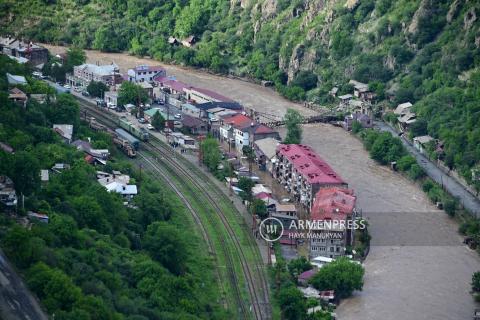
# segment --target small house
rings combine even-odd
[[[394,109],[394,114],[401,116],[406,114],[410,112],[412,106],[413,106],[410,102],[406,102],[406,103],[399,104],[395,110]]]
[[[26,103],[28,99],[27,95],[21,90],[19,88],[15,87],[9,90],[9,92],[8,99],[24,107],[26,106]]]
[[[435,139],[428,135],[424,135],[426,136],[420,136],[413,138],[414,147],[418,150],[423,154],[426,153],[427,149],[427,144],[433,141],[435,141]]]
[[[56,132],[63,138],[64,142],[70,144],[72,139],[73,133],[73,125],[67,124],[54,124],[53,126],[53,130]]]

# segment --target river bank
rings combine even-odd
[[[364,291],[355,293],[354,297],[343,302],[337,310],[340,319],[379,319],[470,319],[476,305],[469,293],[472,273],[480,269],[480,260],[476,252],[472,251],[462,244],[462,239],[456,231],[458,226],[442,211],[436,209],[417,185],[387,168],[377,164],[370,158],[360,142],[342,129],[324,124],[305,125],[303,143],[310,145],[317,152],[347,181],[357,194],[358,204],[371,226],[369,230],[372,236],[371,249],[365,264],[366,269]],[[165,65],[166,71],[182,81],[216,91],[256,110],[283,116],[288,108],[294,108],[306,116],[311,115],[313,111],[281,97],[272,89],[237,79],[225,78],[192,69]],[[110,54],[86,50],[88,62],[117,63],[122,71],[139,64],[159,65],[157,61],[142,59],[119,53]],[[63,47],[46,46],[54,53],[66,51]]]

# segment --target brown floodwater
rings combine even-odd
[[[353,297],[342,302],[336,312],[340,319],[365,320],[413,319],[444,320],[471,319],[475,307],[480,307],[473,300],[469,292],[472,272],[480,270],[480,260],[477,253],[462,245],[462,239],[457,232],[458,226],[442,211],[436,209],[417,185],[386,167],[380,166],[370,159],[361,142],[340,128],[324,124],[304,126],[303,143],[310,145],[347,181],[357,194],[359,207],[371,225],[372,247],[365,264],[365,282],[363,290],[355,293]],[[282,116],[289,107],[300,111],[305,115],[312,115],[313,111],[284,99],[271,89],[241,80],[221,77],[197,70],[167,65],[166,69],[169,74],[184,82],[216,91],[256,110]],[[121,53],[111,54],[87,50],[88,62],[117,63],[122,71],[139,64],[160,64],[150,59],[141,59]],[[66,48],[46,46],[55,53],[63,52]]]

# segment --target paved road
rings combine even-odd
[[[458,198],[463,206],[469,211],[477,217],[480,217],[480,201],[453,178],[445,173],[426,157],[413,147],[411,143],[404,138],[400,139],[410,154],[411,153],[416,158],[419,164],[432,179],[443,186],[450,194]],[[382,122],[375,122],[375,126],[381,130],[390,132],[397,137],[398,133],[393,128]]]
[[[39,305],[27,288],[8,262],[2,251],[0,249],[0,319],[5,320],[46,320],[48,319],[41,309]]]

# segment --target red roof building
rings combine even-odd
[[[311,214],[311,220],[319,220],[323,221],[328,220],[346,221],[352,214],[355,208],[356,197],[353,193],[353,190],[333,187],[335,188],[328,188],[320,189],[317,193],[314,200],[310,214]]]
[[[310,237],[310,256],[314,258],[319,256],[323,256],[331,258],[337,258],[344,255],[346,246],[353,244],[353,235],[352,220],[355,214],[356,197],[352,190],[343,188],[333,187],[320,189],[315,196],[311,211],[311,215],[310,220],[315,222],[318,227],[309,231],[316,236]]]
[[[272,172],[274,176],[296,199],[309,210],[311,207],[313,198],[320,188],[324,188],[336,186],[341,187],[348,187],[347,183],[328,165],[328,163],[312,150],[309,146],[292,144],[288,145],[284,144],[277,145],[276,153],[277,159],[274,165]]]
[[[219,130],[220,137],[223,141],[231,139],[230,142],[240,153],[244,146],[249,146],[253,145],[253,142],[260,139],[269,138],[280,139],[279,133],[264,125],[257,122],[253,119],[243,114],[237,114],[232,116],[224,118],[221,126]],[[233,132],[230,133],[231,128],[233,128]],[[232,134],[231,138],[228,134]]]

